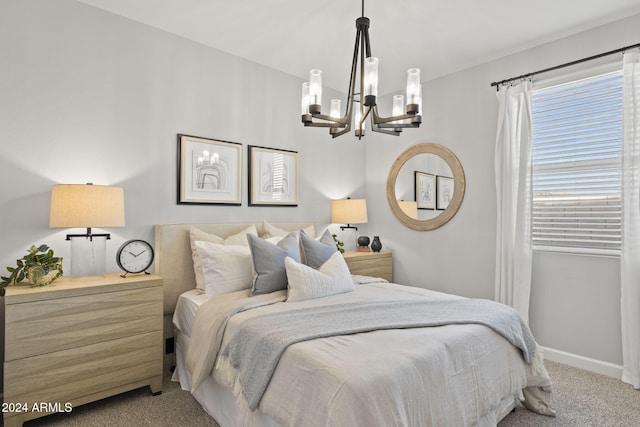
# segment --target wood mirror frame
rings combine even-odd
[[[412,146],[402,153],[396,160],[391,168],[388,176],[386,190],[388,203],[395,217],[403,224],[412,229],[420,231],[426,231],[435,229],[447,223],[457,212],[463,200],[465,189],[465,175],[461,164],[457,157],[448,149],[443,146],[432,143],[423,143]],[[423,220],[416,219],[411,217],[401,210],[396,194],[396,181],[399,173],[403,165],[410,159],[419,154],[434,154],[442,158],[449,166],[452,172],[454,180],[454,194],[452,199],[447,208],[434,218]]]

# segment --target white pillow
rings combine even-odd
[[[194,244],[200,260],[201,267],[204,283],[204,290],[207,296],[210,297],[245,289],[250,289],[252,286],[252,263],[251,252],[248,246],[234,245],[224,245],[203,241],[196,241]]]
[[[287,302],[301,301],[349,292],[355,290],[355,285],[352,279],[349,269],[340,252],[336,252],[317,270],[297,262],[288,256],[285,260],[285,264],[288,281],[288,293]]]
[[[195,242],[200,241],[204,241],[219,244],[248,246],[247,234],[251,234],[258,235],[256,227],[252,224],[241,232],[224,239],[214,234],[207,233],[197,228],[192,226],[190,230],[190,241],[192,253],[192,257],[196,282],[196,288],[205,291],[205,285],[200,258],[196,249]]]
[[[262,238],[267,239],[273,237],[283,237],[290,233],[287,231],[274,226],[266,221],[263,221],[263,232],[261,235]],[[303,229],[306,233],[312,236],[316,235],[315,234],[315,229],[314,225],[309,225]],[[296,231],[296,236],[299,237],[299,231],[300,230]]]

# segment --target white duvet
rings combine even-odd
[[[496,421],[492,416],[503,398],[510,395],[516,396],[524,389],[528,406],[543,413],[549,413],[551,382],[545,369],[534,375],[530,366],[524,363],[521,352],[492,330],[481,325],[450,325],[439,327],[380,331],[318,339],[295,344],[285,351],[260,403],[259,410],[284,426],[450,426],[495,425]],[[312,300],[290,303],[283,302],[285,291],[250,298],[247,292],[241,291],[214,298],[201,306],[194,321],[186,364],[192,378],[193,391],[206,376],[213,374],[217,381],[233,389],[234,374],[219,367],[214,369],[218,352],[228,341],[243,320],[264,313],[338,302],[411,298],[445,299],[458,297],[417,288],[385,283],[371,283],[357,286],[354,292]],[[239,399],[242,406],[239,390],[234,390]]]

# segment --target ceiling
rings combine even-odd
[[[372,54],[380,59],[379,93],[384,94],[403,88],[407,69],[413,67],[421,68],[422,80],[426,81],[611,22],[640,12],[639,0],[366,0],[363,14],[371,19],[370,32]],[[77,0],[83,3],[105,10],[308,80],[308,71],[312,68],[322,69],[324,85],[346,93],[355,39],[355,19],[361,15],[361,1],[354,0]]]

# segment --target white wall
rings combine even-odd
[[[639,42],[640,14],[627,19],[423,84],[424,123],[419,130],[405,130],[400,138],[374,135],[367,138],[367,192],[370,222],[367,231],[380,236],[384,247],[394,252],[394,279],[399,282],[468,296],[493,299],[494,291],[496,201],[494,178],[494,153],[497,112],[496,89],[489,86],[491,82],[553,66]],[[531,327],[541,345],[614,364],[621,364],[619,259],[535,253],[530,318]],[[399,154],[411,145],[423,142],[433,142],[446,146],[456,154],[463,165],[467,181],[466,193],[460,211],[448,224],[434,231],[422,232],[410,230],[396,221],[387,205],[385,194],[385,185],[389,169]]]
[[[424,85],[424,123],[419,130],[407,130],[398,138],[374,134],[359,142],[346,135],[333,142],[323,129],[306,129],[300,124],[298,102],[302,80],[69,0],[3,0],[0,4],[0,139],[3,149],[0,158],[0,269],[13,264],[31,244],[47,243],[64,257],[70,256],[64,230],[48,229],[49,193],[52,184],[91,182],[125,187],[127,227],[108,230],[114,239],[108,243],[109,270],[117,271],[113,257],[119,244],[132,237],[153,240],[153,224],[170,222],[271,220],[276,221],[313,221],[321,226],[329,222],[329,198],[368,197],[369,221],[358,234],[380,235],[384,249],[394,251],[395,280],[399,282],[475,297],[493,298],[496,218],[493,159],[497,105],[491,82],[638,42],[639,15],[629,19],[442,78]],[[620,363],[619,282],[617,259],[535,254],[530,323],[541,344],[612,363]],[[427,233],[410,230],[396,221],[386,203],[385,184],[390,165],[403,150],[418,142],[434,142],[449,147],[460,159],[467,178],[466,195],[459,213],[444,227]],[[176,137],[177,132],[244,143],[243,207],[176,205]],[[300,206],[296,208],[259,208],[247,206],[246,145],[258,145],[295,150],[300,153]],[[356,234],[345,230],[343,238],[351,246]]]
[[[82,230],[48,229],[50,187],[58,183],[92,183],[121,186],[125,189],[126,227],[109,229],[113,239],[108,242],[108,271],[117,271],[114,254],[122,241],[136,237],[152,241],[154,223],[195,222],[229,222],[267,219],[273,221],[314,221],[320,228],[329,222],[330,199],[364,195],[364,144],[350,137],[343,137],[338,145],[328,137],[326,129],[305,128],[300,121],[299,97],[302,80],[71,0],[3,0],[0,6],[0,50],[3,64],[0,68],[0,124],[2,147],[0,158],[1,211],[0,268],[12,265],[31,244],[46,243],[65,259],[65,269],[69,268],[69,243],[63,239],[66,234]],[[182,133],[243,143],[243,203],[242,207],[176,205],[177,134]],[[299,151],[300,202],[298,207],[247,207],[247,145],[257,145]]]

